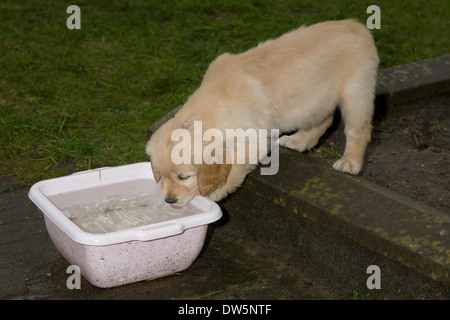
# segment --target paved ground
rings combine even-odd
[[[443,213],[369,183],[361,179],[335,172],[326,165],[303,154],[283,150],[280,154],[280,172],[274,176],[251,175],[240,190],[221,204],[224,214],[222,219],[210,227],[207,241],[199,258],[188,270],[168,277],[107,289],[96,288],[82,278],[81,289],[67,289],[66,282],[69,276],[66,272],[69,263],[58,253],[47,234],[41,213],[27,198],[28,188],[0,178],[0,298],[5,299],[355,299],[449,299],[450,251],[450,218]],[[373,264],[380,268],[381,289],[368,289],[366,283],[368,277],[367,268]],[[388,90],[384,95],[393,101],[397,93]]]
[[[6,184],[0,196],[1,219],[0,230],[0,283],[0,298],[7,299],[310,299],[414,299],[449,299],[448,287],[438,283],[419,273],[379,254],[346,237],[330,231],[292,211],[284,209],[244,188],[221,205],[225,216],[209,228],[208,240],[198,260],[187,270],[169,277],[107,289],[96,288],[82,278],[81,289],[67,289],[66,282],[70,274],[65,272],[69,264],[56,250],[46,232],[41,213],[27,198],[28,188]],[[369,275],[366,271],[369,265],[378,265],[381,270],[381,290],[369,290],[365,284]]]

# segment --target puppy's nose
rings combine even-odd
[[[177,199],[175,198],[165,198],[165,201],[170,204],[176,203],[177,201]]]

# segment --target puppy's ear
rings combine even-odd
[[[159,183],[160,179],[161,181],[161,176],[158,171],[156,171],[152,163],[151,162],[151,166],[154,178],[155,178],[156,183]]]
[[[228,174],[231,169],[231,164],[215,164],[217,163],[209,164],[203,164],[198,165],[198,170],[197,175],[199,195],[203,196],[207,196],[214,191],[226,181]]]

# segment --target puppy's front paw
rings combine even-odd
[[[216,202],[220,201],[221,200],[226,197],[227,193],[227,192],[222,191],[224,190],[217,189],[208,196],[210,199]]]
[[[357,175],[360,171],[362,167],[362,162],[344,158],[342,158],[334,163],[333,166],[334,169],[345,173],[349,173],[355,175]]]
[[[297,134],[295,135],[285,135],[279,138],[278,141],[279,145],[283,146],[283,147],[301,152],[308,150],[314,146],[314,143],[311,147],[308,142],[309,141],[303,140],[299,137],[297,132]]]

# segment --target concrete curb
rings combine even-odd
[[[275,176],[260,176],[257,172],[250,174],[242,187],[247,189],[324,227],[350,238],[379,253],[446,285],[450,285],[450,219],[448,215],[358,177],[349,176],[333,170],[303,154],[283,149],[280,153],[280,171]],[[439,57],[379,70],[375,104],[376,112],[383,115],[388,111],[387,107],[412,101],[445,92],[450,91],[450,54]],[[147,138],[177,112],[181,106],[171,111],[147,129]]]
[[[441,93],[450,91],[450,54],[442,56],[387,68],[379,70],[376,92],[376,106],[380,108],[405,103]]]
[[[335,171],[331,167],[303,154],[284,149],[280,151],[280,171],[274,176],[263,176],[255,172],[250,175],[243,187],[326,228],[351,239],[378,253],[443,283],[450,286],[450,217],[444,213],[365,180],[359,176],[352,176]]]

